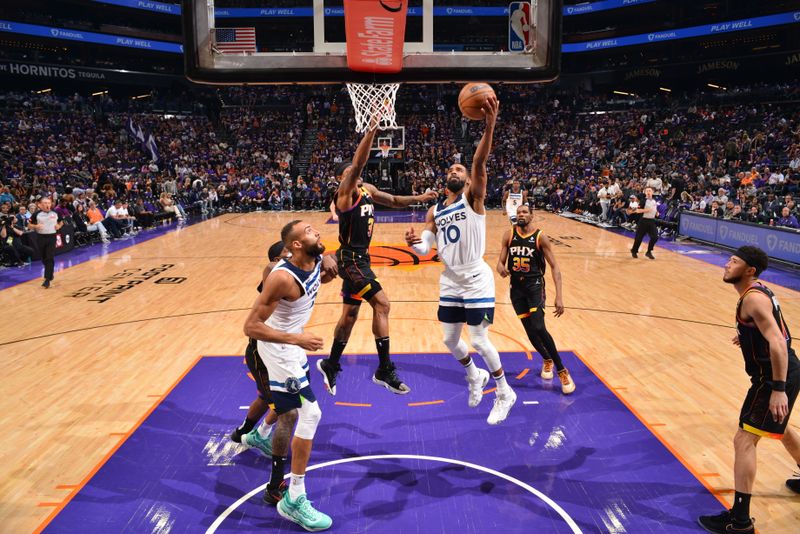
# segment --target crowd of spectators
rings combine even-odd
[[[37,200],[45,195],[78,230],[110,240],[166,220],[183,219],[193,213],[211,215],[224,211],[326,209],[337,186],[333,172],[338,162],[351,158],[360,136],[355,133],[352,105],[343,87],[227,88],[211,95],[225,106],[215,115],[202,105],[181,116],[155,112],[156,97],[134,100],[5,92],[0,97],[0,217],[5,261],[25,261],[26,251],[15,245]],[[579,214],[611,224],[629,224],[628,210],[647,186],[653,187],[663,220],[674,220],[683,209],[768,225],[798,228],[800,184],[800,91],[796,86],[755,84],[726,92],[618,98],[535,86],[498,86],[501,112],[489,165],[488,205],[497,206],[511,180],[519,180],[537,207]],[[405,125],[405,151],[390,154],[399,169],[389,187],[402,194],[442,189],[446,166],[456,162],[467,164],[483,130],[480,121],[465,121],[456,109],[458,86],[407,86],[398,95],[398,123]],[[158,156],[128,132],[131,121],[156,140]],[[378,180],[379,165],[369,166],[365,180]]]

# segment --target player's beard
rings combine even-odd
[[[516,225],[522,228],[526,227],[528,223],[528,221],[524,221],[524,222],[518,218],[516,222]]]
[[[307,255],[311,257],[315,257],[323,254],[325,250],[325,246],[320,242],[315,243],[304,246],[304,250]]]
[[[458,193],[462,191],[464,187],[465,183],[458,179],[449,179],[446,185],[447,189],[453,193]]]
[[[723,282],[731,284],[735,284],[739,282],[740,281],[742,277],[740,276],[731,276],[723,275]]]

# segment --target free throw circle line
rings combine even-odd
[[[546,495],[528,484],[511,476],[487,467],[459,460],[434,456],[398,454],[386,454],[384,455],[371,455],[338,459],[309,466],[305,471],[311,471],[340,464],[362,461],[389,459],[416,459],[460,465],[490,474],[519,486],[537,497],[555,511],[565,522],[575,534],[583,534],[576,523],[563,508]],[[216,518],[207,530],[205,534],[214,534],[227,517],[246,501],[265,490],[266,483],[247,493],[232,504]],[[289,478],[288,474],[283,478]]]

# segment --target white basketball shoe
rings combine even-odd
[[[479,405],[483,397],[483,391],[489,381],[490,375],[488,371],[478,368],[478,375],[473,381],[469,377],[465,377],[468,383],[469,392],[468,403],[469,408],[474,408]]]

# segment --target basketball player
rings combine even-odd
[[[768,266],[768,258],[765,252],[754,246],[743,246],[736,250],[725,267],[723,282],[733,284],[740,296],[736,310],[737,333],[732,342],[740,347],[745,361],[745,370],[750,377],[752,384],[745,399],[739,418],[739,428],[734,438],[735,458],[734,466],[735,492],[733,508],[718,515],[699,517],[699,524],[709,532],[718,533],[755,533],[749,505],[756,473],[756,447],[762,436],[780,440],[796,463],[800,465],[800,435],[787,426],[792,409],[800,388],[800,362],[791,346],[791,337],[777,300],[772,291],[756,280]],[[797,480],[789,480],[786,485],[797,492]]]
[[[471,174],[462,164],[451,165],[447,171],[447,198],[431,208],[427,213],[425,228],[419,237],[411,227],[405,234],[406,241],[420,255],[427,254],[435,240],[439,256],[446,267],[440,278],[440,294],[438,316],[444,330],[444,343],[465,368],[469,390],[468,405],[475,408],[482,400],[484,388],[489,380],[489,373],[473,364],[466,344],[460,336],[466,322],[472,345],[483,358],[497,385],[495,402],[487,420],[489,424],[498,424],[505,420],[517,397],[506,381],[499,355],[488,336],[488,327],[493,322],[495,297],[493,272],[484,260],[486,232],[484,203],[487,185],[486,163],[491,147],[499,105],[496,97],[491,96],[483,104],[486,128],[474,155]]]
[[[245,360],[251,375],[256,381],[258,396],[251,404],[245,419],[241,425],[233,431],[230,437],[232,441],[240,443],[248,448],[256,448],[267,456],[272,456],[271,437],[272,426],[277,418],[274,409],[270,412],[260,427],[256,429],[255,426],[269,409],[269,389],[268,376],[265,369],[258,356],[257,347],[257,340],[250,338],[245,353]],[[262,282],[258,285],[257,290],[260,294],[264,282],[271,271],[280,259],[290,256],[281,240],[271,245],[268,251],[268,263],[262,276]]]
[[[342,289],[343,309],[334,331],[334,338],[329,358],[317,360],[317,368],[322,374],[328,393],[336,396],[336,378],[341,369],[339,362],[359,313],[361,302],[366,301],[373,307],[373,318],[372,329],[379,359],[379,365],[371,380],[396,394],[407,394],[411,389],[401,381],[390,358],[389,329],[388,318],[390,303],[387,295],[372,270],[368,250],[373,232],[375,203],[389,207],[398,208],[437,199],[434,191],[414,196],[397,196],[381,191],[372,185],[363,183],[360,177],[369,157],[371,146],[377,130],[372,129],[365,134],[356,150],[352,162],[344,161],[337,166],[336,175],[340,181],[334,200],[339,222],[339,236],[340,248],[336,251],[339,275],[343,280]]]
[[[520,205],[527,204],[527,191],[521,189],[520,181],[515,179],[512,183],[511,188],[504,191],[503,201],[502,204],[504,207],[504,212],[509,218],[512,224],[516,224],[516,217],[517,209]]]
[[[307,375],[308,362],[305,350],[321,350],[324,341],[314,334],[302,332],[310,317],[320,285],[333,279],[329,274],[321,272],[323,246],[318,232],[309,224],[295,219],[283,227],[281,233],[282,241],[292,257],[278,262],[266,278],[263,289],[253,306],[244,326],[244,334],[257,340],[258,357],[269,377],[256,377],[257,382],[269,384],[269,396],[277,416],[272,442],[272,468],[271,477],[263,498],[266,503],[276,504],[279,514],[309,530],[315,531],[330,528],[332,521],[330,517],[314,509],[306,496],[305,473],[312,447],[312,442],[321,417],[321,412]],[[289,448],[289,438],[293,429],[291,479],[287,490],[284,483],[285,465]]]
[[[523,204],[516,209],[516,225],[504,233],[501,242],[501,249],[497,270],[501,277],[510,277],[510,297],[515,312],[520,319],[531,343],[542,356],[544,361],[540,376],[545,379],[553,379],[553,366],[557,370],[563,394],[570,394],[575,391],[575,385],[568,371],[563,364],[551,335],[547,330],[545,324],[545,287],[544,276],[547,262],[550,266],[556,294],[554,316],[559,317],[564,313],[561,274],[551,243],[542,231],[535,227],[530,207]]]

